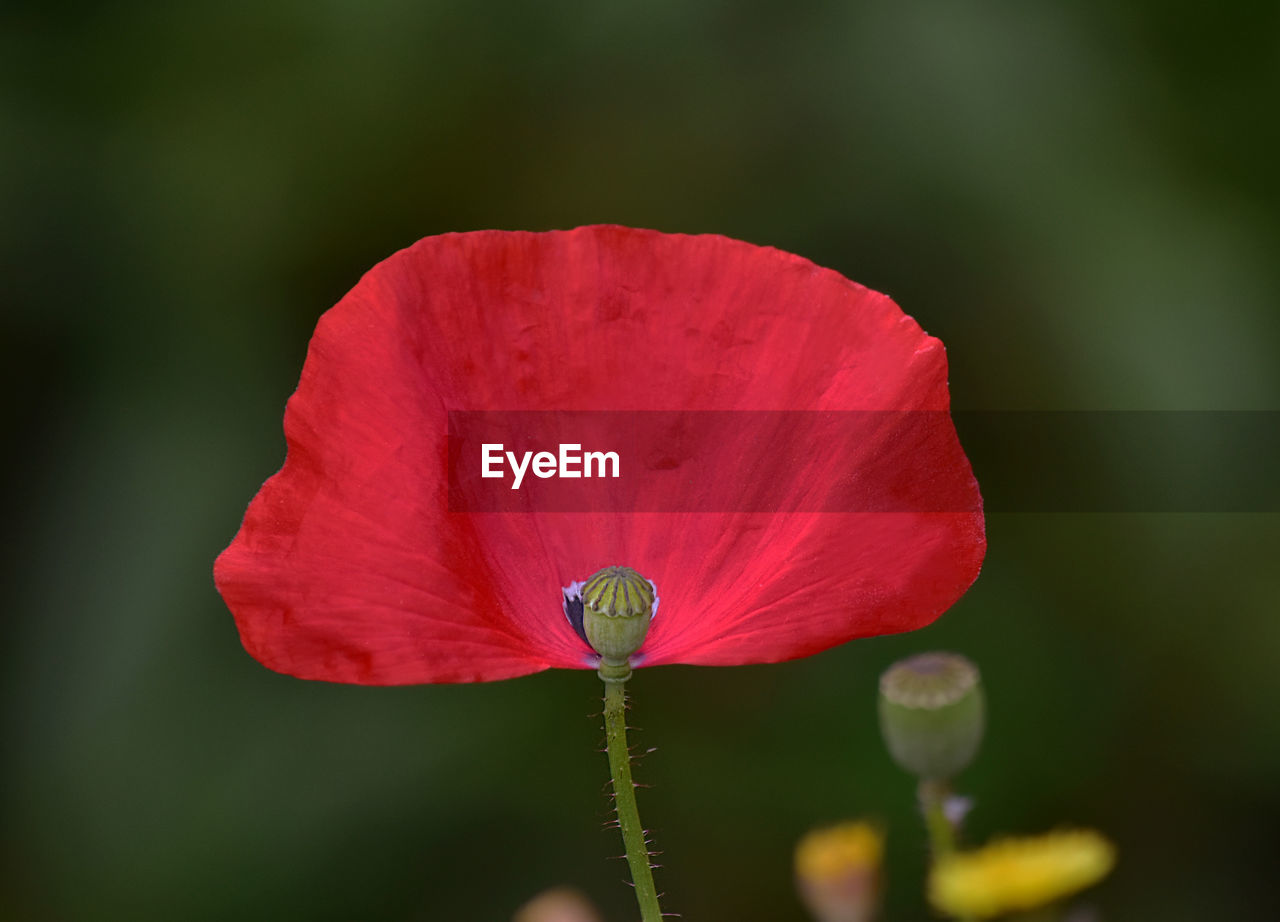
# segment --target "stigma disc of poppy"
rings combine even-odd
[[[986,545],[978,486],[950,427],[945,350],[889,299],[794,255],[713,235],[689,236],[596,225],[564,232],[474,232],[429,237],[377,264],[317,325],[298,387],[285,412],[286,462],[253,499],[237,536],[215,564],[215,578],[250,654],[272,669],[304,678],[365,684],[490,681],[553,668],[596,668],[599,659],[567,616],[565,591],[605,567],[624,566],[644,575],[663,603],[631,665],[759,663],[802,657],[855,638],[910,630],[929,624],[976,579]],[[709,481],[688,479],[660,512],[611,509],[485,513],[452,512],[448,503],[449,412],[482,411],[884,411],[941,415],[947,432],[928,446],[882,431],[872,445],[848,439],[820,446],[786,446],[781,489],[812,494],[856,482],[862,495],[899,490],[902,470],[925,471],[916,488],[970,501],[891,511],[823,511],[820,502],[787,514],[707,507],[700,503]],[[713,482],[734,482],[736,458],[726,451]]]

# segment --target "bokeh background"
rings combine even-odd
[[[890,295],[949,346],[954,405],[967,410],[1280,410],[1280,187],[1275,102],[1280,96],[1280,8],[1273,4],[1114,3],[682,2],[231,2],[213,4],[8,2],[0,10],[0,218],[6,420],[0,918],[20,920],[502,920],[544,886],[574,884],[618,921],[635,915],[608,812],[595,677],[561,672],[487,686],[367,689],[298,682],[263,670],[243,652],[209,574],[256,488],[283,460],[281,417],[316,319],[376,261],[427,233],[484,228],[549,229],[603,221],[690,232],[713,231],[798,252]],[[688,919],[801,920],[789,870],[793,841],[814,823],[869,814],[889,825],[889,919],[928,919],[920,890],[924,853],[909,780],[884,755],[874,718],[876,676],[897,657],[933,647],[964,651],[983,666],[990,697],[990,740],[961,785],[977,798],[971,837],[1089,823],[1118,841],[1122,862],[1093,898],[1108,919],[1273,919],[1280,899],[1279,521],[1272,513],[992,512],[986,570],[970,593],[932,628],[766,668],[648,670],[636,680],[632,722],[642,727],[642,815],[657,832],[669,908]],[[1207,481],[1234,478],[1232,462],[1206,447],[1194,470]],[[976,471],[986,485],[1027,473],[988,457]],[[1099,446],[1099,465],[1124,461],[1120,444]]]

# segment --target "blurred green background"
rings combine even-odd
[[[542,887],[575,884],[618,921],[635,916],[616,833],[609,829],[595,677],[561,672],[487,686],[369,689],[297,682],[263,670],[243,652],[209,573],[253,493],[284,459],[280,422],[315,320],[376,261],[428,233],[493,227],[543,229],[606,221],[677,231],[711,231],[795,251],[888,294],[948,344],[954,405],[966,409],[1280,409],[1280,182],[1275,105],[1280,95],[1280,8],[1274,4],[1084,3],[441,2],[9,3],[0,8],[0,238],[6,395],[2,821],[0,918],[20,920],[501,920]],[[874,726],[876,676],[894,659],[926,648],[957,648],[983,666],[990,699],[990,740],[961,785],[977,798],[972,837],[1090,823],[1118,841],[1122,862],[1094,898],[1108,919],[1275,919],[1280,861],[1280,577],[1277,515],[991,514],[985,574],[949,615],[919,634],[865,641],[780,667],[645,670],[633,684],[640,745],[659,747],[639,766],[644,820],[657,831],[669,908],[689,919],[802,920],[789,877],[793,841],[814,823],[869,813],[889,824],[889,918],[928,919],[919,889],[924,853],[909,780],[890,765]],[[1202,476],[1231,478],[1230,464],[1214,464]]]

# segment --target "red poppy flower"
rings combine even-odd
[[[851,639],[923,627],[951,605],[976,577],[985,549],[981,500],[950,422],[944,349],[890,300],[796,256],[716,236],[686,236],[601,225],[551,233],[479,232],[430,237],[380,263],[318,323],[298,387],[285,412],[286,463],[252,501],[237,537],[216,562],[215,578],[250,654],[272,669],[305,678],[373,685],[503,679],[552,667],[592,668],[598,659],[564,616],[562,591],[608,565],[631,566],[654,584],[662,606],[633,665],[767,663],[807,655]],[[572,411],[555,424],[635,418],[609,431],[659,439],[643,446],[629,489],[612,494],[606,481],[558,483],[561,498],[579,487],[598,491],[586,509],[534,504],[506,481],[484,481],[526,504],[487,511],[459,506],[450,478],[450,412],[500,411],[527,421],[530,411]],[[754,428],[699,423],[701,411],[733,411],[771,431],[789,413],[870,413],[859,437],[763,443]],[[743,484],[769,489],[769,507],[733,499]],[[647,426],[648,412],[688,413],[690,422]],[[759,449],[746,467],[741,454],[753,445]]]

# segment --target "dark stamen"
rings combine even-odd
[[[589,645],[583,624],[584,616],[584,604],[580,592],[572,597],[567,590],[564,594],[564,602],[563,606],[566,617],[576,633],[583,641]]]

